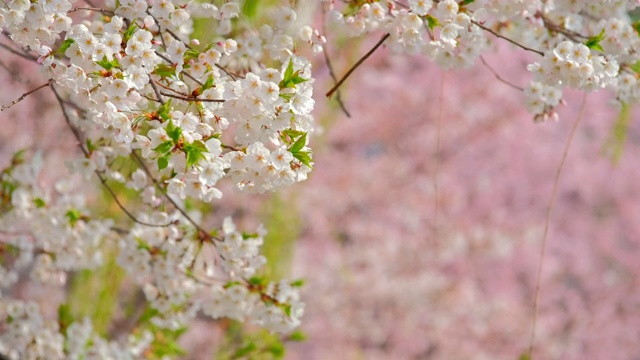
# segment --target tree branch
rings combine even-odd
[[[337,91],[338,89],[351,74],[369,57],[391,36],[389,32],[382,37],[380,41],[355,64],[351,67],[347,73],[337,82],[333,88],[326,93],[326,97],[331,97],[333,93]]]

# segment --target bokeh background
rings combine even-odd
[[[266,271],[274,278],[306,279],[303,291],[306,309],[302,330],[307,336],[304,342],[286,342],[286,359],[519,359],[529,346],[538,263],[546,215],[558,165],[583,99],[582,93],[567,92],[558,122],[536,124],[524,107],[522,94],[498,80],[481,62],[469,70],[444,72],[424,58],[392,54],[383,47],[348,80],[340,92],[351,117],[323,95],[333,84],[323,57],[316,57],[316,118],[319,128],[312,140],[315,164],[310,180],[284,192],[262,195],[241,194],[226,188],[222,202],[209,209],[211,222],[230,214],[250,225],[262,221],[270,232],[264,250],[271,263]],[[559,184],[545,255],[536,343],[537,359],[640,359],[640,168],[640,113],[633,108],[618,109],[609,104],[610,95],[605,91],[587,95],[584,117],[577,130]],[[44,185],[67,175],[64,161],[78,152],[48,89],[43,89],[0,115],[0,159],[4,166],[14,151],[25,147],[42,152],[45,163]],[[139,295],[114,274],[121,274],[113,262],[96,272],[78,274],[66,289],[45,289],[22,283],[13,294],[19,297],[34,297],[41,302],[62,301],[67,293],[76,295],[75,311],[93,318],[105,334],[114,334],[125,298]],[[271,335],[228,321],[213,321],[202,318],[179,340],[189,359],[227,358],[250,341],[259,344]],[[37,68],[0,49],[0,103],[5,104],[45,81],[37,75]],[[493,51],[484,58],[501,76],[523,87],[530,78],[525,65],[533,58],[494,40]],[[379,39],[329,39],[328,53],[336,73],[342,74]],[[98,192],[94,200],[96,208],[120,215]]]

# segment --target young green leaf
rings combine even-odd
[[[168,165],[169,161],[167,156],[164,156],[157,159],[157,161],[158,169],[161,170],[165,169]]]
[[[170,151],[173,147],[173,142],[171,141],[165,141],[157,146],[152,150],[160,154],[164,154]]]
[[[592,49],[603,52],[604,50],[600,44],[601,41],[606,37],[605,33],[605,29],[603,28],[599,34],[591,37],[585,42],[585,44],[588,48]]]
[[[289,150],[292,153],[296,153],[300,151],[306,144],[307,135],[306,133],[300,137],[291,147]]]
[[[294,157],[302,163],[310,168],[312,168],[312,167],[311,163],[312,159],[310,155],[310,152],[304,151],[300,151],[298,152],[292,153]]]

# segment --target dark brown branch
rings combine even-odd
[[[165,102],[155,82],[156,81],[150,80],[149,82],[151,85],[158,99],[156,101],[160,102],[162,104],[166,103]]]
[[[52,80],[49,80],[49,81],[41,85],[36,88],[29,91],[23,94],[15,100],[8,104],[0,107],[0,112],[5,110],[8,109],[14,105],[18,103],[31,94],[36,92],[42,88],[50,86]]]
[[[326,97],[331,97],[333,93],[337,91],[338,89],[351,74],[368,58],[391,36],[389,32],[382,37],[380,41],[355,64],[351,67],[347,73],[337,82],[333,88],[326,93]]]

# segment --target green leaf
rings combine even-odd
[[[214,85],[214,79],[212,75],[210,75],[202,86],[201,88],[201,92],[203,92],[208,89],[213,87]]]
[[[439,22],[438,19],[430,15],[427,15],[426,18],[428,25],[428,27],[432,30],[437,26],[439,26]]]
[[[81,219],[82,215],[81,214],[78,210],[74,209],[69,209],[65,214],[65,216],[68,220],[70,225],[73,226],[74,226],[77,221]]]
[[[87,139],[86,142],[87,150],[91,153],[96,150],[96,146],[94,145],[90,139]]]
[[[190,167],[196,164],[200,160],[205,158],[203,153],[207,151],[205,144],[199,141],[194,141],[194,143],[188,144],[183,147],[183,151],[185,152],[187,160],[187,167]]]
[[[160,314],[159,310],[156,309],[152,307],[147,307],[143,313],[138,321],[139,324],[144,324],[150,321],[151,319]]]
[[[175,76],[175,73],[176,69],[174,66],[162,63],[157,65],[156,66],[152,73],[158,75],[162,78],[170,77]]]
[[[639,36],[640,34],[640,21],[637,21],[633,23],[632,26]]]
[[[165,129],[166,132],[169,137],[176,143],[178,142],[182,133],[182,129],[180,127],[176,127],[173,123],[173,121],[169,119],[169,120]]]
[[[58,310],[58,321],[62,334],[66,336],[66,331],[69,325],[73,323],[74,319],[69,304],[64,303],[59,305]]]
[[[249,284],[257,286],[260,286],[265,285],[266,281],[264,278],[256,276],[254,276],[248,280]]]
[[[277,342],[272,343],[267,349],[268,352],[272,354],[275,358],[281,358],[284,356],[285,352],[285,348],[283,344],[281,342],[277,341]]]
[[[73,39],[68,38],[66,39],[65,39],[56,52],[57,53],[61,55],[64,55],[67,49],[75,42]]]
[[[292,153],[294,157],[302,163],[310,168],[312,168],[312,167],[311,163],[312,159],[310,155],[310,152],[304,151],[300,151],[298,152]]]
[[[283,79],[288,80],[286,79],[290,79],[293,75],[294,72],[292,59],[290,59],[287,67],[284,74]]]
[[[168,101],[160,106],[157,111],[158,115],[161,118],[165,121],[171,120],[170,119],[169,112],[171,108],[171,100],[173,99],[169,99]],[[167,124],[167,127],[171,127],[175,125],[172,124]]]
[[[34,202],[37,208],[42,208],[46,206],[46,204],[44,200],[40,198],[36,198],[35,200],[34,198]]]
[[[290,286],[295,287],[302,287],[304,285],[305,281],[304,279],[299,279],[290,283]]]
[[[283,133],[287,135],[291,138],[294,139],[298,138],[298,137],[306,134],[306,132],[290,129],[285,129],[287,130],[283,130]]]
[[[604,51],[604,50],[600,44],[601,41],[606,37],[605,33],[605,29],[603,28],[599,34],[591,37],[585,42],[585,44],[588,48],[593,49],[599,51]]]
[[[196,49],[190,48],[186,50],[183,59],[184,57],[184,64],[189,63],[190,60],[196,59],[199,57],[200,53],[201,52]]]
[[[173,142],[171,141],[165,141],[152,150],[160,154],[164,154],[170,151],[173,147]]]
[[[610,157],[614,165],[618,163],[621,159],[626,141],[628,136],[628,132],[632,116],[631,106],[622,103],[622,108],[612,128],[603,148],[603,152]]]
[[[307,135],[306,133],[300,137],[290,148],[289,150],[291,153],[295,153],[300,152],[300,151],[306,144]]]
[[[245,16],[247,18],[251,19],[255,18],[258,12],[258,8],[260,1],[258,0],[245,0],[245,1],[242,8],[242,12]]]
[[[244,357],[257,350],[257,348],[256,344],[252,341],[246,345],[239,349],[233,354],[232,358],[234,359],[238,359]]]
[[[227,282],[223,287],[224,289],[228,289],[229,288],[237,285],[241,285],[241,282],[237,281],[229,281],[231,282]]]
[[[164,156],[157,159],[158,170],[162,170],[168,167],[169,161],[167,156]]]
[[[461,3],[462,6],[468,5],[475,2],[475,0],[463,0]]]
[[[632,70],[637,73],[640,74],[640,61],[637,62],[629,66],[631,69]]]
[[[524,352],[526,353],[521,354],[518,359],[521,360],[531,360],[531,356],[530,356],[529,352]]]
[[[138,28],[138,27],[135,22],[132,22],[131,24],[125,32],[124,31],[123,37],[123,41],[126,42],[130,39]]]
[[[106,70],[110,70],[113,68],[121,66],[117,60],[117,59],[108,60],[108,59],[105,54],[102,60],[94,62]]]
[[[297,342],[301,342],[306,340],[307,337],[305,333],[301,331],[295,331],[289,335],[289,340]]]

